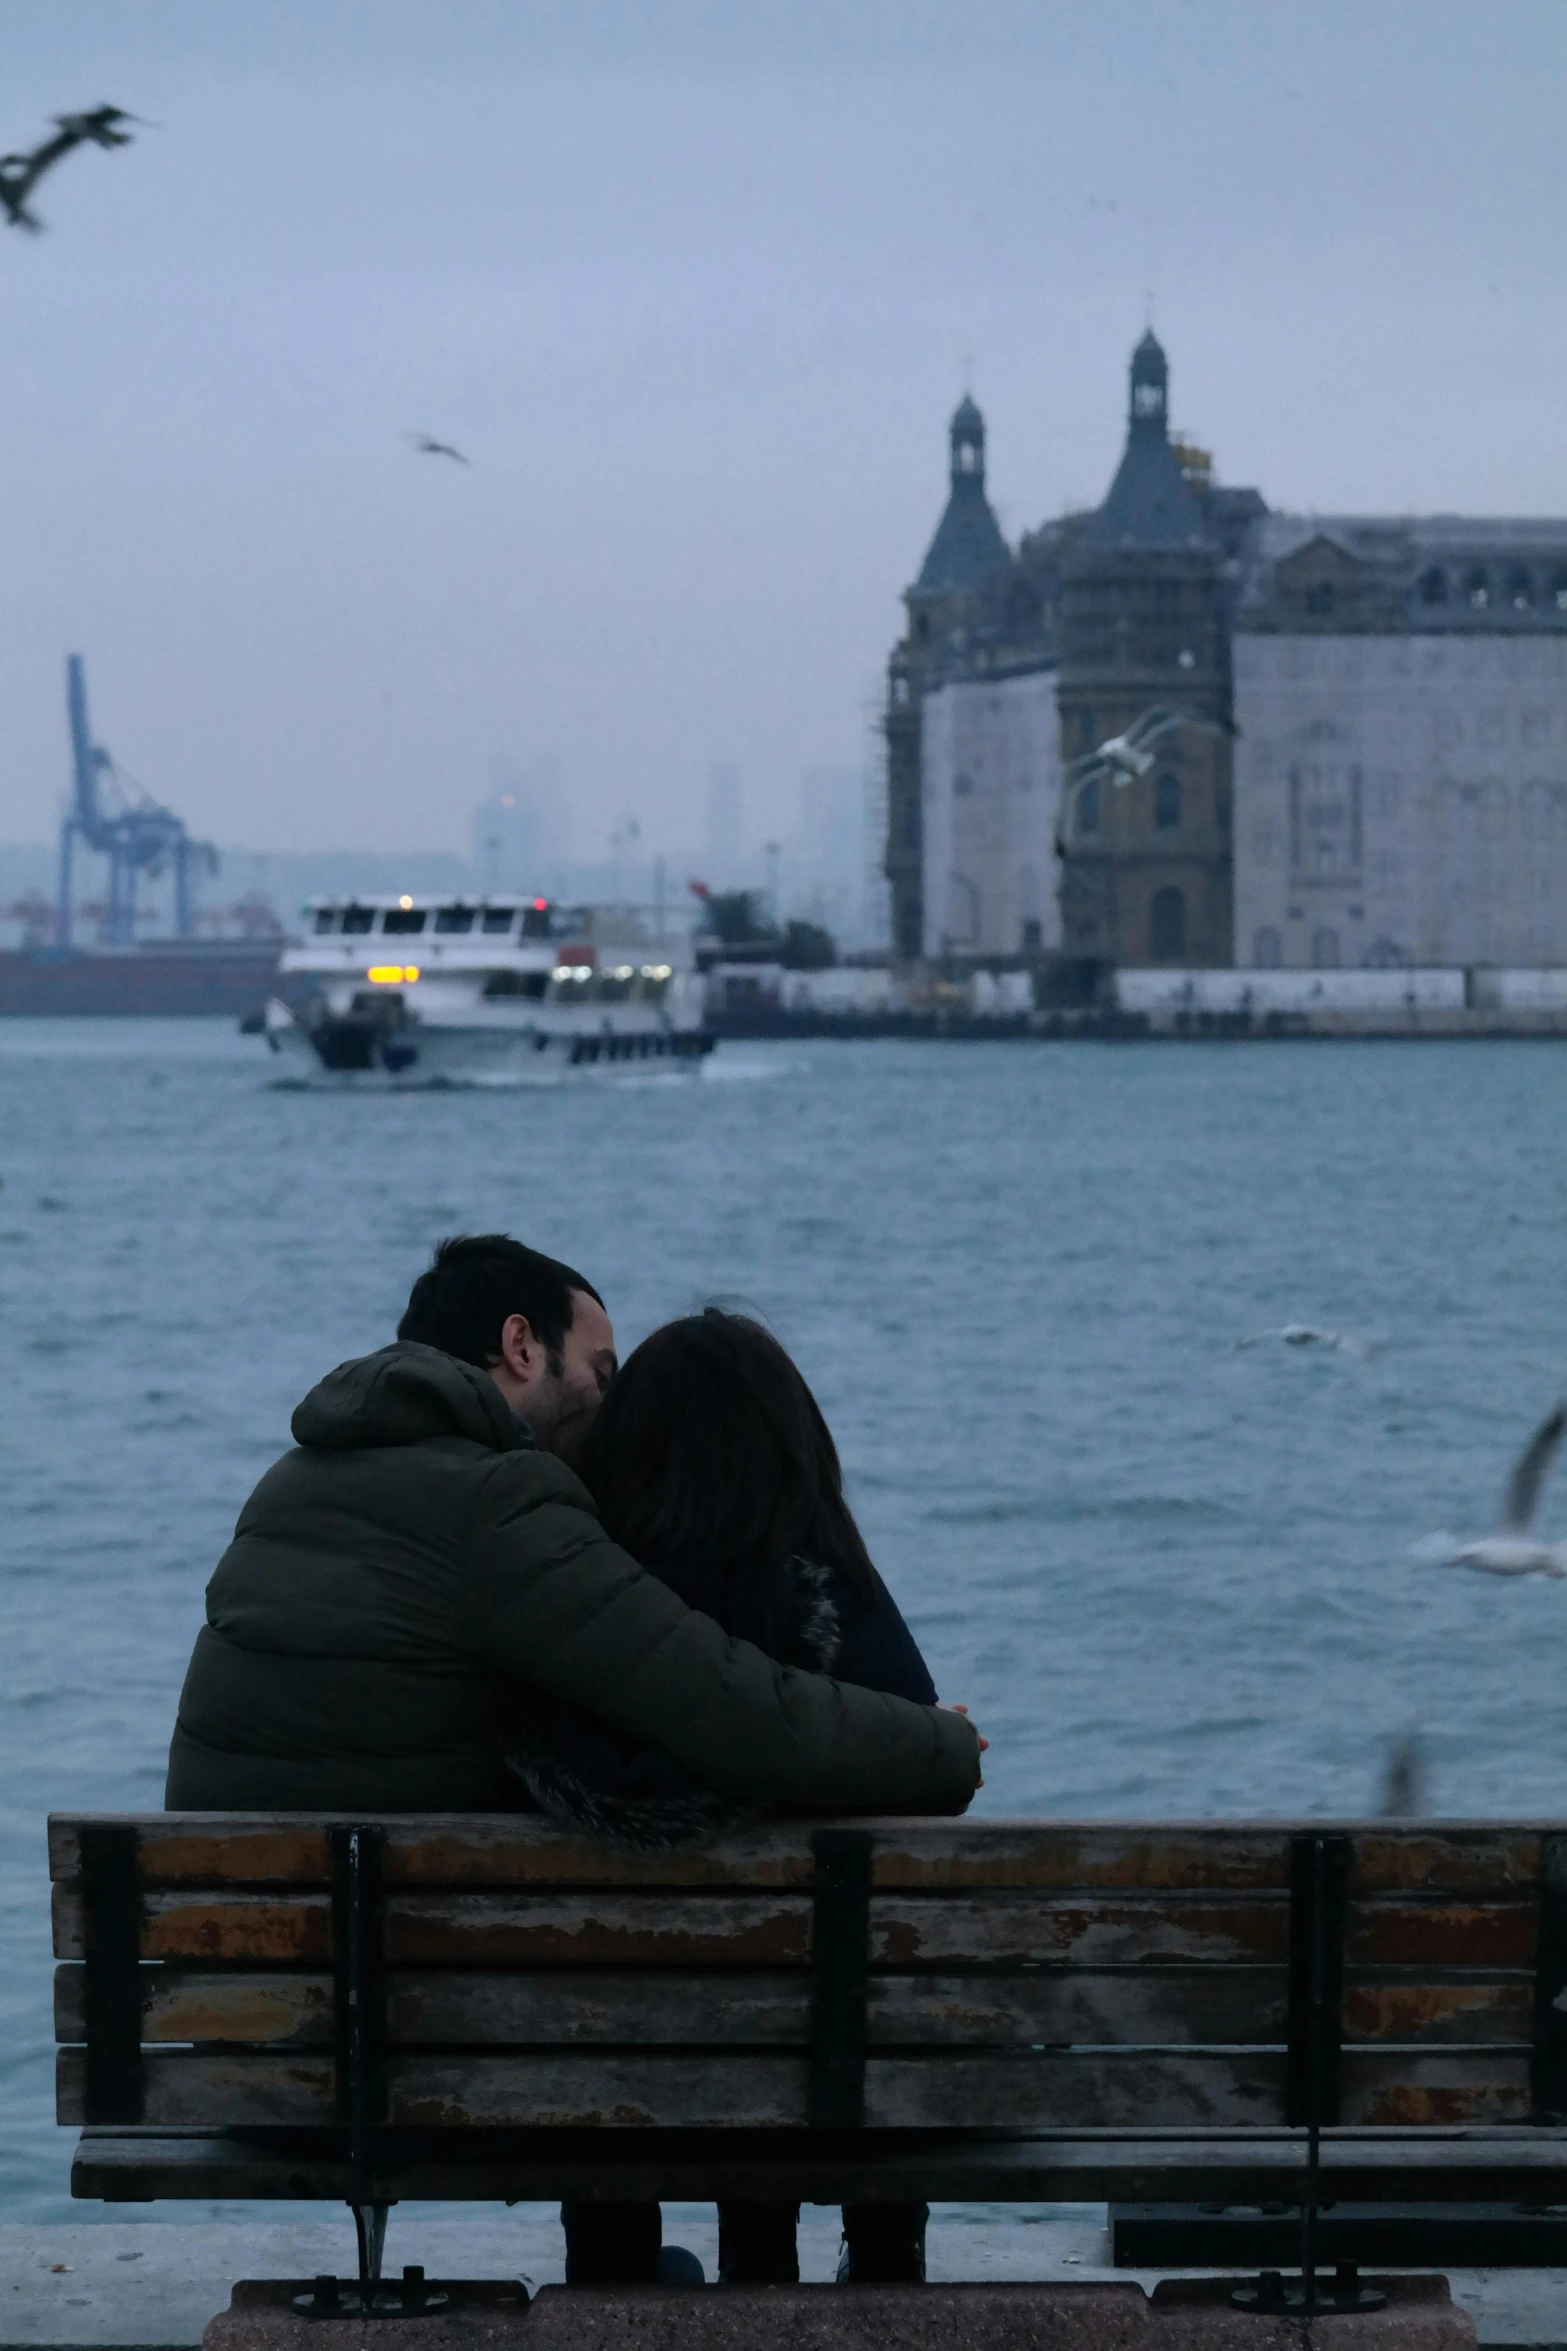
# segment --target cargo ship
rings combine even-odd
[[[281,938],[225,940],[166,940],[99,951],[37,947],[0,952],[0,1017],[218,1015],[239,1018],[255,1013],[278,987]]]

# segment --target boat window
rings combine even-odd
[[[622,1002],[630,999],[636,975],[634,966],[610,967],[600,972],[595,993],[598,1001],[607,1003]]]
[[[543,998],[547,989],[550,975],[543,971],[527,971],[503,970],[489,974],[482,992],[487,999],[520,998],[537,1001]]]
[[[319,910],[315,915],[314,929],[317,935],[329,934],[334,930],[337,920],[336,910]]]
[[[374,912],[372,908],[351,905],[343,912],[342,929],[346,935],[364,935],[371,931],[374,921]]]
[[[395,908],[387,911],[384,918],[383,933],[389,935],[414,935],[423,932],[426,922],[426,911],[422,909]]]
[[[524,910],[522,924],[522,936],[534,938],[547,938],[550,934],[550,909],[548,904],[536,904]]]
[[[434,927],[436,934],[467,934],[472,930],[474,919],[474,909],[459,905],[454,905],[436,909]]]
[[[662,965],[642,968],[637,994],[641,1001],[653,1004],[660,1004],[667,993],[672,975],[670,967]]]
[[[516,911],[511,908],[485,908],[482,918],[482,931],[487,935],[502,935],[510,932]]]

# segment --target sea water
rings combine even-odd
[[[1550,1043],[724,1045],[703,1075],[552,1090],[345,1095],[272,1088],[266,1051],[220,1023],[0,1022],[0,1342],[4,1347],[0,1832],[0,2213],[66,2216],[70,2134],[54,2127],[45,1815],[52,1808],[153,1808],[204,1584],[248,1488],[287,1442],[290,1409],[326,1367],[389,1339],[411,1281],[442,1234],[504,1228],[577,1263],[605,1293],[624,1350],[660,1320],[715,1297],[763,1313],[805,1368],[837,1436],[861,1524],[949,1699],[966,1701],[991,1739],[980,1813],[1168,1816],[1359,1813],[1375,1807],[1390,1740],[1420,1734],[1432,1810],[1567,1815],[1567,1582],[1495,1580],[1431,1565],[1411,1548],[1436,1529],[1486,1530],[1517,1447],[1567,1382],[1567,1052]],[[1545,1524],[1567,1530],[1567,1496],[1546,1495]]]

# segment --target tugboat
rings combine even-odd
[[[558,1081],[574,1074],[616,1077],[658,1070],[698,1070],[715,1041],[705,1021],[703,990],[686,941],[668,941],[652,912],[630,907],[564,907],[546,899],[401,897],[315,900],[305,906],[306,939],[283,952],[279,973],[296,1001],[269,1000],[261,1027],[269,1047],[308,1082],[401,1087]]]

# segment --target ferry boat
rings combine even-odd
[[[698,1069],[715,1041],[705,1022],[703,992],[687,939],[672,940],[651,908],[561,906],[546,899],[400,897],[313,900],[304,908],[305,939],[285,949],[278,969],[293,1001],[268,1000],[262,1027],[269,1047],[307,1081],[400,1086],[550,1082],[578,1072],[610,1075]]]

